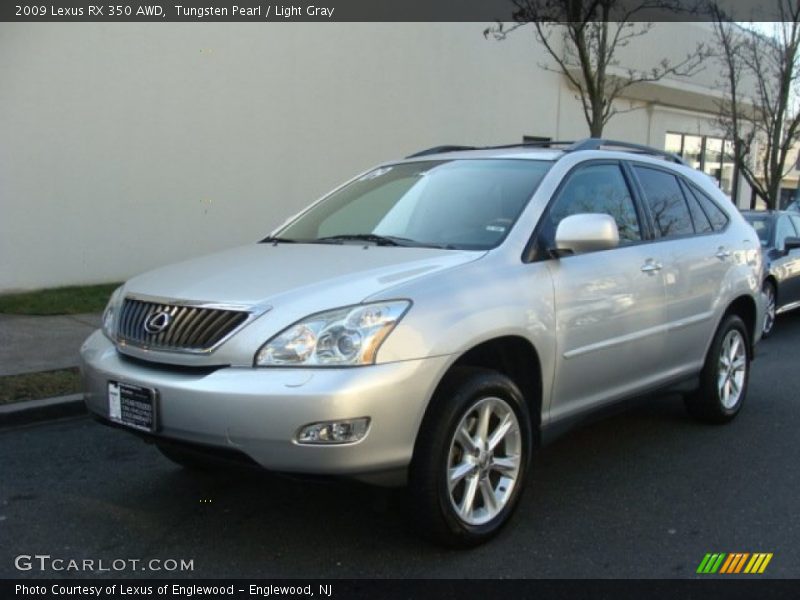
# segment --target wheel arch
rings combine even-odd
[[[539,355],[535,347],[527,338],[517,335],[505,335],[483,341],[463,352],[445,371],[439,381],[433,395],[435,399],[443,384],[454,370],[462,368],[480,368],[493,370],[508,376],[519,388],[525,400],[531,419],[531,426],[534,436],[534,444],[538,444],[540,437],[539,433],[541,427],[543,390],[542,385],[542,369]],[[423,421],[431,409],[432,400],[426,409]]]
[[[720,319],[721,324],[728,315],[734,314],[740,317],[744,322],[750,337],[748,350],[752,358],[754,345],[758,333],[756,329],[758,322],[756,301],[749,295],[741,295],[732,301],[728,306]],[[720,327],[718,322],[717,327]]]

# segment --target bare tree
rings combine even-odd
[[[708,8],[714,23],[719,56],[724,66],[726,94],[723,100],[719,102],[719,125],[733,144],[733,157],[738,171],[770,209],[780,207],[780,183],[793,166],[787,159],[800,140],[800,105],[796,91],[798,75],[798,51],[800,47],[800,3],[792,0],[777,0],[781,21],[773,24],[773,36],[734,23],[715,2]]]
[[[509,26],[500,21],[484,30],[484,36],[502,40],[514,30],[529,24],[535,28],[536,37],[555,62],[556,66],[540,65],[546,69],[563,74],[576,90],[592,137],[601,137],[604,126],[617,114],[632,109],[620,109],[614,102],[629,88],[638,83],[655,82],[667,76],[689,76],[696,73],[707,54],[704,44],[699,44],[681,60],[674,63],[665,58],[648,69],[621,68],[617,55],[619,50],[650,31],[654,23],[636,21],[641,16],[649,12],[671,10],[685,10],[677,0],[512,0],[515,7],[512,14],[513,23]]]

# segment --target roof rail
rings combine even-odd
[[[604,148],[617,148],[651,156],[657,156],[684,166],[689,166],[680,156],[644,145],[621,141],[598,138],[588,138],[578,141],[540,141],[481,147],[452,145],[446,145],[430,148],[410,155],[405,158],[413,158],[440,153],[470,150],[489,150],[531,147],[548,148],[559,146],[564,146],[563,151],[567,153],[582,150],[600,150]]]
[[[524,142],[512,144],[501,145],[484,147],[483,149],[500,149],[522,147],[537,147],[546,148],[558,146],[565,146],[568,148],[575,144],[575,141],[544,140],[540,141]]]
[[[583,150],[599,150],[603,148],[618,148],[626,150],[631,150],[643,154],[657,156],[684,166],[688,166],[686,162],[679,156],[675,154],[653,148],[649,146],[621,141],[596,138],[588,138],[583,140],[576,142],[565,150],[568,152]]]
[[[457,151],[470,150],[475,150],[480,149],[472,146],[450,145],[443,145],[426,149],[407,156],[406,158],[412,158],[434,154]]]
[[[544,148],[556,146],[563,146],[568,147],[576,143],[573,141],[537,141],[533,142],[524,142],[512,144],[492,146],[483,146],[479,147],[473,146],[449,145],[436,146],[407,156],[406,158],[413,158],[433,154],[458,151],[477,150],[486,150],[510,148],[523,147],[540,147]]]

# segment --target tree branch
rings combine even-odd
[[[701,43],[681,61],[673,63],[665,59],[647,70],[627,69],[612,75],[608,70],[619,66],[617,51],[650,31],[653,23],[637,23],[638,15],[651,10],[686,10],[682,0],[513,0],[512,25],[508,26],[499,21],[485,30],[484,35],[502,41],[510,33],[528,24],[534,24],[537,39],[547,53],[557,65],[557,69],[578,92],[585,118],[592,136],[601,136],[604,126],[620,111],[614,104],[624,91],[638,83],[656,82],[665,77],[687,77],[695,74],[708,54]],[[558,30],[562,32],[560,48],[553,43],[552,33]]]

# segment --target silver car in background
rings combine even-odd
[[[180,465],[201,466],[212,458],[243,461],[277,472],[337,475],[385,485],[406,484],[423,534],[450,545],[472,545],[490,538],[506,523],[517,504],[535,448],[590,414],[618,401],[667,387],[684,386],[687,411],[706,422],[723,423],[738,415],[745,399],[753,349],[761,335],[764,310],[760,287],[761,257],[757,235],[709,179],[672,156],[646,147],[592,139],[577,143],[482,148],[440,147],[366,171],[308,208],[262,241],[159,269],[133,278],[112,295],[99,330],[81,347],[88,409],[101,421],[142,435]]]

